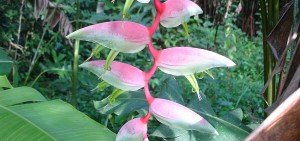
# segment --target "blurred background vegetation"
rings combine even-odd
[[[20,0],[20,1],[5,0],[0,2],[0,41],[1,52],[5,51],[14,62],[12,70],[7,74],[14,87],[26,85],[33,87],[42,93],[49,99],[59,98],[70,103],[72,84],[72,67],[74,44],[65,38],[66,35],[77,28],[101,22],[116,20],[131,20],[146,25],[150,25],[155,14],[152,4],[141,4],[135,1],[131,8],[127,19],[122,18],[123,1],[119,0],[112,2],[108,0],[53,0],[47,9],[35,9],[35,1]],[[214,79],[206,75],[198,81],[201,90],[206,96],[213,109],[218,116],[223,116],[230,111],[240,108],[243,112],[242,123],[246,125],[254,125],[261,122],[264,118],[264,101],[260,93],[264,82],[263,69],[263,54],[261,24],[256,0],[250,1],[243,0],[239,1],[225,0],[198,0],[197,2],[204,11],[202,15],[194,17],[188,22],[189,28],[189,36],[185,36],[182,26],[169,29],[161,27],[155,34],[153,39],[155,46],[161,49],[176,46],[188,46],[201,48],[213,51],[228,57],[236,63],[236,67],[228,69],[220,68],[211,70]],[[76,108],[113,131],[117,132],[121,126],[128,119],[142,112],[133,112],[124,116],[113,114],[104,114],[95,108],[94,101],[99,101],[107,97],[113,90],[112,86],[105,89],[95,89],[101,81],[93,75],[79,68]],[[175,77],[178,83],[169,81],[173,78],[158,71],[151,81],[151,89],[157,97],[167,91],[179,93],[183,98],[183,102],[188,103],[193,100],[195,94],[186,79],[182,77]],[[151,56],[144,50],[136,54],[125,54],[121,53],[117,56],[116,60],[131,64],[143,70],[147,70],[151,65]],[[79,65],[92,55],[92,59],[105,59],[108,54],[108,49],[99,50],[94,43],[80,42]],[[166,88],[165,83],[171,83],[172,87]]]

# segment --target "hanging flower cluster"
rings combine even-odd
[[[231,67],[236,64],[229,59],[219,54],[207,50],[189,47],[173,47],[161,50],[156,50],[152,43],[152,37],[159,24],[167,28],[178,26],[187,22],[190,17],[202,13],[201,7],[189,0],[168,0],[162,4],[159,0],[154,0],[154,5],[157,13],[153,24],[149,27],[136,23],[128,21],[115,21],[102,23],[89,26],[78,30],[67,36],[68,38],[73,39],[84,40],[94,42],[112,50],[107,60],[102,60],[86,62],[79,66],[85,68],[113,86],[124,91],[135,91],[144,88],[145,97],[149,105],[149,112],[143,117],[130,120],[121,128],[117,135],[117,141],[126,140],[131,141],[148,140],[147,133],[147,124],[150,117],[153,116],[160,122],[166,125],[187,130],[193,130],[213,134],[219,134],[212,125],[199,115],[193,111],[184,106],[166,99],[154,98],[150,93],[148,84],[151,78],[154,74],[157,68],[166,73],[176,76],[186,76],[190,82],[195,80],[194,74],[205,71],[211,68],[218,67]],[[136,53],[144,49],[146,45],[154,60],[153,66],[149,71],[145,72],[131,65],[111,60],[120,52],[127,53]],[[149,2],[149,0],[137,0],[144,3]],[[193,87],[197,89],[198,85]]]

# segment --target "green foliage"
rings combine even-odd
[[[0,49],[0,75],[5,75],[10,73],[11,69],[13,63],[6,53],[1,47]]]
[[[263,108],[264,102],[259,92],[263,84],[262,39],[261,33],[257,31],[257,37],[250,38],[236,26],[236,17],[229,13],[228,18],[217,27],[208,18],[192,18],[188,24],[189,36],[183,36],[185,32],[184,28],[180,26],[173,29],[161,28],[154,35],[153,43],[162,48],[174,46],[182,46],[187,44],[191,46],[211,50],[228,57],[237,64],[235,68],[229,69],[215,69],[210,71],[215,80],[204,74],[197,79],[202,95],[203,100],[199,102],[190,85],[184,77],[171,78],[158,71],[150,82],[150,88],[156,96],[168,99],[187,106],[193,109],[212,123],[222,135],[215,139],[242,140],[251,130],[244,125],[260,122],[263,118],[264,109]],[[3,95],[9,97],[17,102],[11,106],[1,106],[1,112],[9,113],[17,120],[25,124],[38,134],[45,135],[41,130],[32,126],[33,121],[41,123],[37,127],[46,127],[46,123],[50,121],[51,116],[47,115],[46,111],[54,116],[55,109],[59,110],[59,124],[48,125],[50,129],[56,130],[66,122],[70,122],[67,127],[74,129],[81,126],[86,127],[83,122],[87,119],[89,124],[96,124],[83,114],[77,111],[68,104],[59,100],[48,101],[44,99],[61,99],[66,102],[70,101],[72,60],[73,60],[72,47],[65,38],[60,35],[57,28],[51,29],[47,28],[44,39],[40,38],[45,27],[42,21],[44,14],[38,21],[33,18],[33,3],[27,2],[24,9],[21,37],[19,44],[25,49],[23,53],[18,50],[15,70],[17,75],[12,75],[11,70],[12,63],[10,58],[14,58],[16,49],[8,46],[10,41],[16,43],[20,5],[19,1],[11,1],[7,3],[1,0],[0,9],[2,22],[0,24],[0,46],[5,48],[0,50],[0,75],[7,75],[10,80],[14,80],[14,86],[22,86],[27,75],[31,60],[35,52],[39,51],[39,58],[34,68],[27,84],[35,88],[43,94],[43,96],[32,89],[25,87],[13,89],[15,94]],[[78,92],[77,97],[78,109],[101,124],[105,125],[114,132],[117,132],[125,121],[144,114],[147,105],[141,92],[126,92],[117,97],[114,102],[110,102],[109,96],[113,91],[112,87],[107,86],[100,91],[95,89],[100,80],[87,72],[79,69],[78,78]],[[123,0],[112,3],[108,0],[102,1],[105,5],[102,13],[95,13],[97,1],[81,1],[80,20],[82,27],[96,23],[122,19]],[[151,121],[149,127],[150,139],[162,139],[156,137],[172,138],[180,134],[180,138],[175,138],[179,140],[189,138],[210,139],[214,137],[205,134],[179,131],[161,126],[157,121]],[[147,25],[151,23],[154,15],[150,4],[141,4],[135,1],[128,12],[128,17],[124,20],[129,20]],[[80,43],[79,65],[88,58],[92,59],[107,58],[109,50],[87,42]],[[116,57],[117,61],[125,62],[147,71],[150,67],[151,56],[144,50],[139,53],[130,55],[121,53]],[[76,13],[75,0],[70,1],[62,1],[62,9],[72,21],[76,21]],[[92,129],[85,130],[98,135],[108,133],[107,137],[115,137],[112,133],[99,125],[91,125]],[[39,114],[45,114],[38,119],[32,119],[32,123],[22,120],[26,116]],[[41,48],[37,51],[36,47],[42,39]],[[29,91],[24,96],[20,97],[22,91]],[[4,91],[0,91],[0,106],[2,101],[1,95]],[[79,133],[74,131],[74,137],[78,137]],[[3,59],[10,63],[2,64]],[[74,119],[80,123],[71,123]],[[16,117],[11,111],[18,113]],[[169,131],[167,135],[163,130]],[[25,106],[23,112],[21,106]],[[10,65],[4,68],[3,65]],[[36,107],[38,111],[33,111]],[[224,11],[224,8],[219,11]],[[29,104],[22,103],[29,102]]]
[[[68,140],[72,141],[76,140],[80,141],[85,140],[103,140],[101,141],[115,140],[115,134],[113,133],[103,126],[89,118],[89,117],[78,111],[70,105],[60,100],[55,100],[47,101],[40,93],[33,89],[28,87],[22,87],[1,91],[0,94],[0,123],[4,128],[0,128],[0,140]],[[23,104],[26,102],[28,104]]]
[[[196,95],[191,95],[192,99],[188,101],[184,100],[182,96],[183,91],[180,85],[176,81],[175,77],[166,76],[163,81],[162,89],[157,93],[158,97],[171,100],[181,104],[186,105],[198,113],[214,125],[220,134],[219,136],[212,135],[203,133],[199,133],[195,131],[185,131],[178,129],[171,128],[161,124],[161,125],[156,121],[151,121],[150,126],[150,137],[154,138],[157,137],[179,140],[184,140],[194,138],[191,140],[212,140],[210,139],[218,140],[222,140],[226,139],[233,140],[242,140],[250,133],[251,129],[242,123],[243,116],[243,112],[239,109],[232,111],[228,113],[222,117],[218,117],[212,108],[205,96],[202,94],[203,99],[199,102]],[[94,101],[95,107],[101,114],[110,115],[110,119],[120,120],[132,114],[135,115],[143,114],[147,109],[147,104],[144,98],[142,92],[129,92],[131,93],[126,93],[117,98],[114,103],[109,103],[108,98],[104,99],[101,101]]]
[[[6,76],[0,76],[0,88],[13,88],[13,87],[10,83]]]
[[[1,91],[0,100],[0,105],[5,106],[10,106],[18,104],[25,102],[41,102],[46,101],[45,97],[43,96],[37,91],[36,90],[29,87],[18,87],[20,88],[8,89],[10,90]]]
[[[232,23],[234,18],[230,18],[217,28],[209,21],[203,21],[200,19],[193,19],[197,22],[192,21],[189,25],[190,29],[190,37],[186,38],[180,38],[176,40],[168,40],[171,38],[165,37],[164,45],[167,46],[175,45],[179,46],[184,44],[184,41],[188,40],[192,46],[203,48],[217,52],[232,59],[237,65],[233,68],[229,70],[227,69],[216,69],[210,70],[214,77],[215,78],[205,77],[202,79],[198,79],[198,83],[202,92],[205,93],[214,108],[218,114],[222,115],[229,111],[240,107],[245,113],[243,122],[247,123],[258,122],[262,120],[264,113],[264,101],[260,93],[261,86],[263,85],[263,62],[261,46],[262,46],[261,33],[258,31],[258,36],[251,39],[236,26]],[[184,88],[184,92],[189,100],[190,91],[192,88],[185,81],[185,79],[181,78],[179,79]],[[165,33],[171,32],[171,34],[165,36],[180,36],[182,29],[178,28],[178,33],[170,31]]]

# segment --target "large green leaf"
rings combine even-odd
[[[104,141],[115,140],[116,135],[112,132],[103,126],[77,110],[67,103],[60,100],[56,100],[48,101],[38,92],[32,88],[24,87],[6,90],[0,92],[0,140],[15,141],[15,140],[22,141],[32,141],[36,140],[49,141],[53,140],[72,141],[81,141],[85,140],[90,141]],[[34,103],[28,103],[29,102],[36,102]],[[25,101],[27,104],[24,104]],[[12,105],[14,106],[7,106]]]
[[[13,88],[13,87],[10,83],[6,76],[0,76],[0,88]]]
[[[7,55],[5,51],[0,48],[0,75],[5,75],[9,73],[11,69],[12,66],[12,62],[13,63]]]
[[[193,109],[197,109],[199,112],[208,114],[214,116],[216,116],[216,114],[211,106],[209,102],[204,94],[200,93],[200,95],[202,98],[200,102],[199,99],[195,99],[191,100],[189,104],[188,105],[189,108]]]
[[[223,119],[234,124],[239,125],[240,125],[243,118],[243,112],[241,108],[239,108],[234,110],[233,110],[229,112],[223,116],[222,115],[222,119]]]
[[[25,102],[33,102],[42,101],[46,101],[45,97],[40,94],[39,92],[32,88],[28,87],[20,87],[18,88],[17,88],[6,90],[0,92],[0,105],[5,106],[9,106],[22,103]]]
[[[164,99],[168,99],[175,102],[180,104],[184,104],[184,100],[182,96],[183,90],[182,92],[182,88],[179,85],[175,78],[176,77],[170,76],[168,78],[163,81],[162,88],[160,94],[160,96],[159,97]]]

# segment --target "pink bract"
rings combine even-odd
[[[115,21],[111,22],[107,22],[93,25],[85,27],[74,32],[66,37],[72,39],[76,39],[94,42],[102,45],[113,50],[126,53],[135,53],[140,51],[150,42],[149,33],[147,27],[144,26],[140,24],[128,21]]]
[[[129,121],[124,125],[122,126],[117,135],[116,140],[117,141],[148,141],[147,134],[147,123],[145,123],[140,119],[142,118],[136,118]]]
[[[156,119],[162,123],[171,127],[174,127],[186,130],[195,130],[201,132],[213,134],[217,134],[218,136],[218,133],[214,128],[212,125],[199,115],[193,111],[186,107],[177,103],[168,100],[156,98],[150,105],[149,111]]]
[[[158,61],[158,65],[159,69],[166,73],[171,74],[176,76],[183,75],[189,75],[207,70],[211,68],[218,67],[230,67],[235,66],[235,63],[233,62],[229,59],[223,56],[213,52],[206,50],[197,48],[185,47],[173,47],[171,48],[165,49],[161,51],[160,56]]]
[[[160,23],[165,27],[175,27],[183,23],[188,21],[191,16],[197,15],[203,13],[202,9],[195,3],[189,0],[168,0],[164,3],[164,9],[161,16]]]
[[[135,91],[143,87],[144,87],[145,83],[144,78],[144,72],[137,68],[128,64],[123,63],[115,61],[113,61],[110,67],[109,71],[104,69],[105,60],[97,60],[99,61],[95,61],[85,62],[79,66],[88,70],[104,80],[105,81],[115,87],[121,89],[125,91]]]

